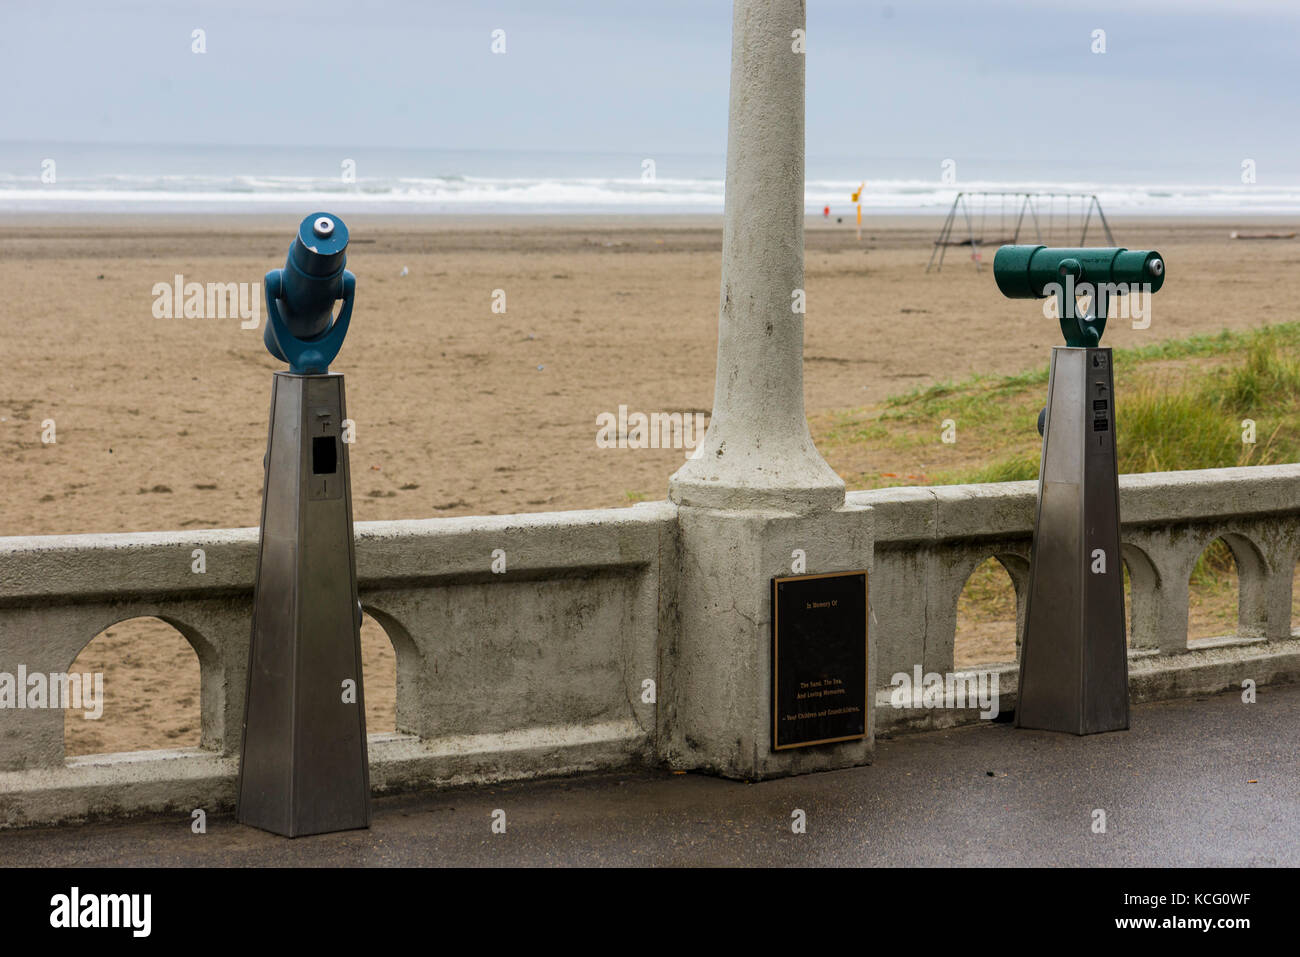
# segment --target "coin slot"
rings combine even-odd
[[[334,436],[320,436],[312,438],[312,472],[316,475],[328,475],[337,473],[337,453],[336,440]]]

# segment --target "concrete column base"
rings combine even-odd
[[[665,597],[677,621],[661,651],[662,703],[661,754],[676,769],[703,770],[731,778],[751,780],[870,764],[874,749],[874,698],[868,693],[865,739],[782,751],[772,751],[771,578],[792,575],[795,550],[804,552],[807,574],[871,569],[874,513],[868,506],[846,506],[812,515],[764,511],[725,511],[688,507],[679,508],[679,576],[674,593]],[[874,633],[868,628],[868,690],[877,687]]]

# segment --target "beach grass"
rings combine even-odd
[[[1129,473],[1282,463],[1300,460],[1300,321],[1241,332],[1224,332],[1133,349],[1115,349],[1116,437],[1120,473]],[[1039,412],[1045,403],[1048,369],[1044,366],[1010,376],[974,376],[962,381],[934,385],[890,398],[876,406],[836,411],[813,420],[814,437],[828,460],[851,445],[871,447],[874,459],[889,466],[884,470],[862,470],[844,475],[851,488],[1013,481],[1037,478],[1041,440],[1036,427]],[[953,422],[957,440],[949,450],[941,447],[942,422]]]

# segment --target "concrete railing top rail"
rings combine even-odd
[[[550,578],[647,564],[658,552],[660,527],[671,520],[676,508],[665,501],[616,509],[355,523],[358,581],[364,586],[468,583],[491,578],[492,550],[506,549],[511,582],[538,575]],[[257,561],[258,528],[156,532],[0,537],[0,604],[19,604],[74,594],[86,599],[110,599],[124,594],[139,597],[246,590],[252,587]],[[205,574],[193,574],[194,549],[203,549]]]
[[[1222,520],[1240,516],[1260,517],[1300,513],[1300,464],[1279,465],[1120,475],[1122,523],[1127,528],[1149,525]],[[875,540],[877,544],[993,538],[1032,533],[1037,486],[1035,480],[990,484],[920,487],[898,487],[848,493],[849,503],[875,508]]]
[[[507,550],[511,581],[536,576],[551,578],[646,564],[656,555],[663,524],[673,522],[676,505],[654,501],[629,508],[356,523],[358,578],[363,585],[447,584],[489,579],[493,548]],[[154,596],[250,589],[256,569],[257,528],[154,532],[0,537],[0,604],[11,605],[70,595],[92,600],[124,595]],[[874,537],[878,545],[1008,538],[1032,533],[1037,483],[1028,481],[977,485],[888,488],[848,493],[848,503],[875,510]],[[1300,464],[1121,475],[1122,520],[1125,527],[1225,520],[1237,516],[1260,517],[1300,513]],[[203,549],[205,573],[197,576],[192,570],[194,549]]]

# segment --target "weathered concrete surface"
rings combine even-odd
[[[660,761],[748,777],[784,773],[768,762],[768,577],[789,573],[793,549],[806,552],[809,572],[871,567],[873,687],[886,689],[894,672],[951,671],[957,600],[970,571],[995,554],[1023,591],[1033,510],[1034,484],[852,492],[844,508],[811,515],[677,508],[667,501],[615,510],[357,525],[362,600],[392,638],[397,657],[399,729],[419,736],[371,746],[379,786],[396,789]],[[238,746],[256,546],[255,529],[0,539],[0,670],[64,671],[96,633],[124,618],[153,614],[177,627],[199,654],[203,752],[183,764],[153,755],[63,763],[63,715],[53,710],[6,710],[0,717],[0,781],[9,823],[53,820],[116,807],[124,812],[185,805],[197,796],[218,807],[229,786],[224,763]],[[1300,679],[1300,639],[1291,637],[1290,590],[1300,528],[1300,465],[1120,477],[1125,557],[1133,577],[1131,688],[1135,699],[1216,692],[1250,679],[1261,685]],[[1241,624],[1234,640],[1187,645],[1186,580],[1197,555],[1218,534],[1230,541],[1241,567]],[[973,712],[898,710],[877,704],[873,718],[882,729],[917,729],[980,720]],[[825,767],[826,756],[786,752],[789,771]],[[1014,663],[995,666],[1008,709],[1014,701]],[[207,553],[206,574],[191,572],[193,548]],[[864,748],[831,757],[851,764],[870,759]],[[506,551],[506,574],[490,570],[496,548]],[[654,681],[659,701],[646,700],[645,681]]]
[[[1157,650],[1171,656],[1187,651],[1189,577],[1198,557],[1215,538],[1223,538],[1232,550],[1240,576],[1239,634],[1281,641],[1292,636],[1291,597],[1293,574],[1300,555],[1300,465],[1120,475],[1122,553],[1132,579],[1130,648]],[[849,493],[847,504],[870,506],[875,514],[873,603],[879,624],[876,640],[882,679],[921,663],[926,671],[951,671],[957,602],[971,572],[990,555],[997,558],[1007,570],[1016,589],[1021,629],[1036,496],[1036,482],[1019,482],[974,486],[886,489]]]
[[[0,772],[0,829],[43,823],[81,821],[167,811],[187,814],[196,807],[218,814],[235,808],[239,757],[190,748],[75,757],[62,767]],[[402,734],[371,735],[368,744],[373,794],[468,784],[593,772],[648,762],[648,745],[644,731],[634,720],[593,725],[531,728],[501,734],[447,735],[425,740]]]
[[[679,507],[679,569],[665,601],[676,609],[661,643],[660,664],[665,694],[660,755],[676,768],[701,768],[732,777],[755,778],[865,763],[870,757],[873,710],[868,707],[866,740],[778,754],[771,751],[770,577],[790,574],[792,550],[801,548],[808,556],[808,574],[869,568],[871,551],[870,509],[844,507],[844,483],[815,449],[805,416],[803,387],[804,243],[804,3],[800,0],[735,0],[717,368],[711,422],[699,449],[669,481],[669,497]]]
[[[1132,527],[1175,524],[1195,520],[1213,523],[1236,517],[1295,516],[1300,513],[1300,464],[1119,475],[1123,524]],[[877,541],[898,544],[969,538],[995,538],[1032,533],[1037,482],[1023,481],[976,485],[888,488],[848,493],[848,501],[877,508]]]
[[[804,292],[804,53],[796,49],[796,32],[805,30],[804,0],[734,0],[718,351],[714,399],[709,427],[697,453],[670,479],[669,496],[676,503],[698,507],[803,512],[838,507],[844,500],[844,483],[815,450],[805,415],[803,385],[803,311],[795,311]]]
[[[658,762],[751,778],[869,760],[869,747],[785,754],[784,765],[769,763],[769,577],[788,574],[794,549],[806,552],[808,572],[870,567],[872,685],[885,690],[895,672],[952,670],[957,600],[969,574],[988,555],[997,556],[1023,592],[1033,511],[1033,483],[994,486],[880,490],[849,494],[845,507],[816,515],[678,508],[667,502],[603,511],[360,524],[357,547],[363,602],[392,638],[397,657],[399,730],[413,734],[371,744],[377,787],[395,790]],[[96,633],[122,619],[152,614],[178,627],[200,657],[203,750],[182,763],[164,753],[63,761],[63,714],[49,709],[0,712],[0,822],[23,823],[205,803],[221,807],[229,788],[242,708],[256,545],[255,529],[164,533],[0,539],[0,670],[64,671]],[[1300,529],[1300,465],[1121,477],[1122,536],[1133,583],[1130,685],[1135,701],[1300,680],[1300,640],[1291,634],[1290,591]],[[1186,580],[1197,555],[1217,534],[1226,537],[1240,561],[1242,598],[1240,636],[1217,642],[1186,642]],[[980,721],[975,711],[897,710],[878,697],[873,720],[883,730],[925,729]],[[1015,663],[996,664],[1005,711],[1014,705]],[[191,572],[193,548],[207,551],[207,573]],[[490,571],[496,548],[506,551],[506,574]],[[647,700],[647,680],[654,682],[658,700]]]
[[[416,736],[371,742],[373,780],[379,790],[606,768],[649,759],[654,750],[656,707],[642,686],[658,680],[660,562],[675,555],[675,509],[665,501],[618,510],[357,524],[357,557],[362,603],[392,639],[396,660],[398,729]],[[118,621],[153,615],[176,627],[199,655],[203,750],[64,760],[62,710],[0,710],[0,826],[205,803],[221,807],[228,798],[242,717],[257,539],[255,529],[0,539],[0,671],[65,672],[93,637]],[[206,552],[206,572],[193,572],[194,549]]]
[[[735,778],[752,779],[862,764],[870,760],[875,713],[868,698],[865,739],[812,748],[772,752],[771,578],[790,575],[796,550],[805,557],[807,574],[870,569],[872,558],[872,509],[848,507],[799,516],[783,513],[679,508],[680,567],[672,600],[677,612],[675,631],[665,636],[661,667],[664,691],[660,756],[676,769],[704,769]],[[877,683],[871,631],[868,635],[868,688]]]
[[[652,560],[659,524],[674,521],[675,509],[666,502],[641,503],[631,508],[356,523],[358,578],[373,588],[407,584],[448,584],[582,575],[585,571],[643,565]],[[258,528],[166,532],[0,537],[0,607],[34,604],[43,598],[115,599],[124,594],[158,596],[207,595],[250,592],[256,574]],[[493,548],[507,550],[507,573],[492,573]],[[206,572],[192,572],[192,550],[205,550]]]
[[[1129,694],[1133,703],[1212,695],[1230,691],[1241,692],[1248,680],[1258,686],[1277,686],[1300,682],[1300,637],[1276,641],[1233,638],[1200,639],[1189,643],[1188,651],[1175,656],[1162,656],[1152,650],[1129,650]],[[891,674],[880,674],[875,699],[877,733],[903,733],[986,723],[978,708],[953,709],[895,708],[891,701]],[[1017,704],[1019,671],[1017,662],[963,668],[963,672],[987,672],[998,675],[999,720],[1009,720]]]
[[[174,811],[187,813],[196,807],[234,809],[238,771],[237,756],[226,756],[194,748],[84,756],[69,759],[64,766],[0,772],[0,829],[36,824],[77,821],[93,817],[123,817],[144,812]]]
[[[1264,690],[1255,705],[1244,705],[1236,694],[1135,706],[1132,730],[1082,738],[993,725],[878,740],[874,765],[749,785],[705,776],[640,772],[378,799],[371,830],[287,840],[237,825],[230,817],[210,816],[207,835],[192,835],[190,813],[130,822],[0,833],[0,863],[12,866],[474,866],[507,865],[807,866],[996,865],[1099,866],[1300,866],[1300,754],[1300,687]],[[793,834],[790,825],[795,808],[807,812],[807,833]],[[506,833],[491,833],[492,812],[506,812]],[[1093,810],[1106,811],[1106,833],[1092,833]]]

